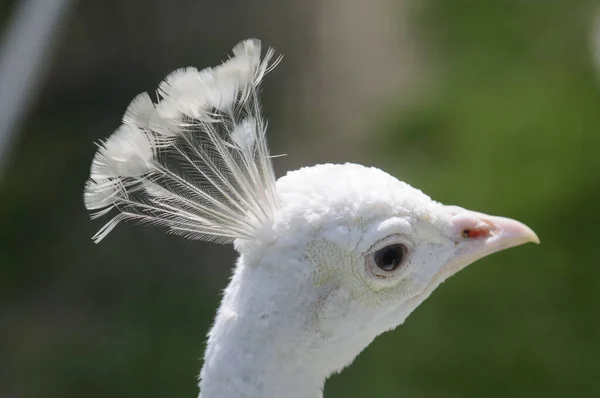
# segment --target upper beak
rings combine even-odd
[[[539,244],[540,240],[534,231],[526,225],[518,221],[507,218],[494,216],[453,207],[448,207],[451,215],[451,221],[457,249],[456,256],[449,266],[454,273],[469,264],[490,254],[509,248],[521,245],[529,242]]]

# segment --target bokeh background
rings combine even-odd
[[[17,124],[0,132],[9,137],[0,165],[0,397],[195,397],[204,341],[236,255],[232,247],[185,241],[156,229],[122,225],[98,246],[90,238],[103,221],[90,221],[82,203],[82,190],[95,149],[93,142],[112,133],[132,96],[154,88],[169,71],[185,65],[205,66],[218,63],[238,40],[256,36],[286,55],[282,64],[265,80],[264,97],[272,152],[289,154],[274,161],[277,173],[315,163],[354,161],[383,168],[441,201],[523,220],[538,232],[543,245],[521,247],[481,260],[440,287],[401,327],[378,338],[350,367],[326,382],[325,397],[600,397],[600,63],[600,5],[593,1],[363,0],[105,0],[101,2],[65,0],[58,28],[45,35],[47,56],[36,63],[37,71]],[[0,27],[5,39],[24,1],[0,1]],[[7,88],[17,75],[0,82],[4,108],[17,97]],[[26,31],[24,43],[36,42],[35,29]]]

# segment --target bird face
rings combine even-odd
[[[398,326],[443,281],[472,262],[491,253],[528,242],[539,242],[534,232],[522,223],[513,220],[470,211],[454,206],[446,206],[432,200],[428,196],[378,169],[349,164],[341,165],[322,165],[303,169],[289,174],[278,181],[278,192],[283,200],[278,226],[284,236],[308,236],[301,250],[312,272],[311,277],[319,298],[315,308],[315,318],[323,336],[329,336],[333,346],[361,346],[354,341],[348,342],[343,339],[362,339],[367,344],[380,333]]]

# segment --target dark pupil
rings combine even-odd
[[[376,252],[374,256],[374,260],[377,266],[382,269],[386,271],[392,271],[398,267],[401,263],[403,258],[403,250],[401,245],[390,245]]]

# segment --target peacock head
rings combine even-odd
[[[281,276],[297,280],[305,276],[313,286],[318,300],[314,308],[316,321],[323,332],[337,337],[347,335],[347,330],[362,330],[372,337],[397,326],[446,279],[476,260],[501,250],[530,242],[539,243],[538,237],[528,226],[511,219],[492,216],[438,203],[422,192],[378,169],[348,163],[341,165],[327,164],[304,168],[289,173],[277,181],[277,195],[280,202],[272,223],[262,230],[262,239],[237,242],[238,250],[249,255],[286,259]]]

